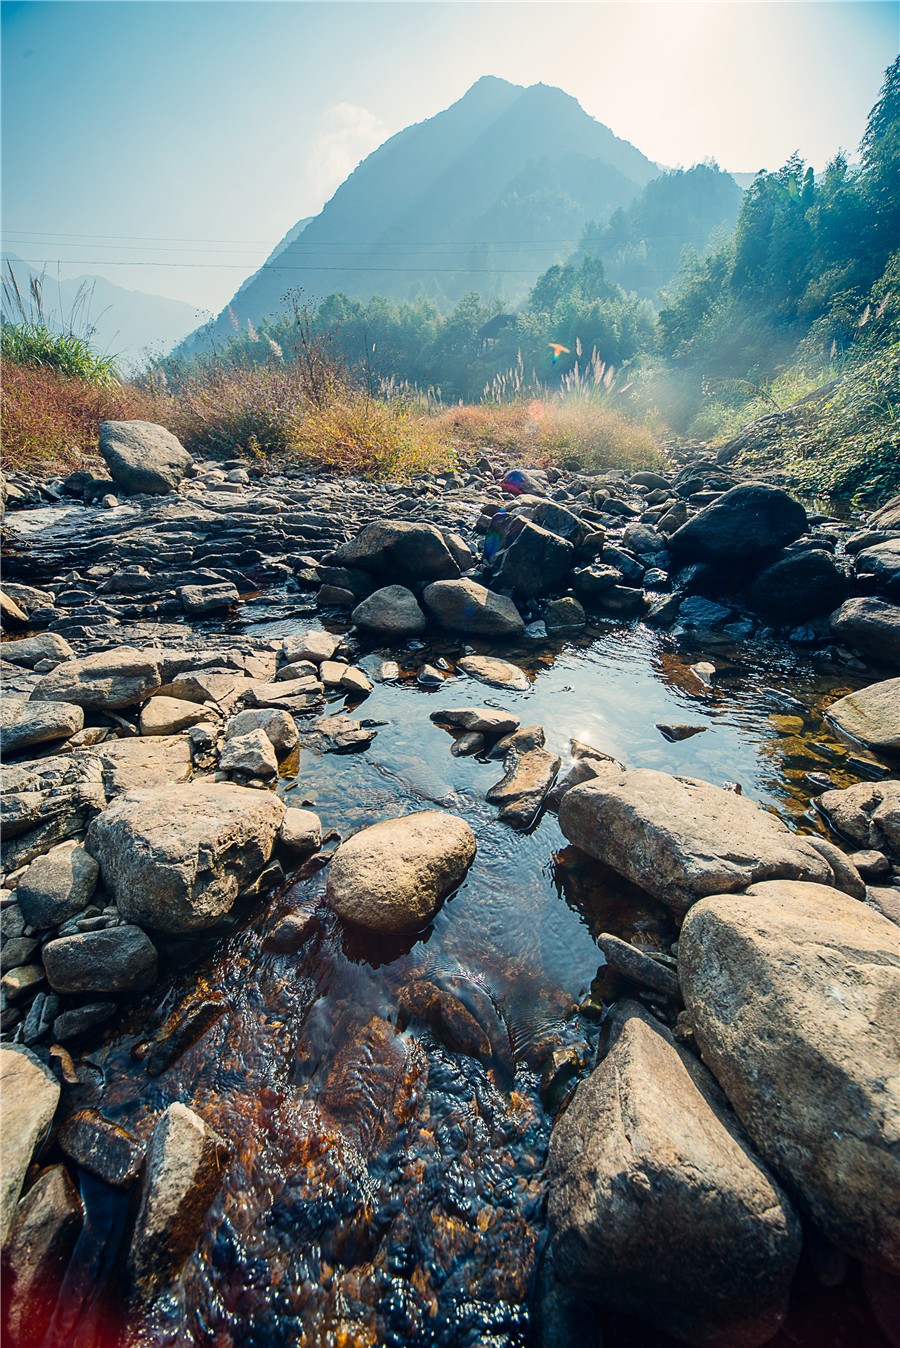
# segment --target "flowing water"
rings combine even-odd
[[[809,802],[822,774],[838,786],[879,771],[873,759],[836,738],[822,715],[830,700],[867,680],[785,646],[680,649],[666,635],[611,625],[559,646],[493,651],[522,664],[533,678],[528,693],[500,692],[451,673],[463,646],[453,642],[385,653],[401,662],[401,681],[378,686],[353,714],[379,724],[367,751],[343,757],[302,751],[287,763],[279,788],[288,804],[311,804],[341,837],[385,817],[436,807],[460,813],[476,832],[479,853],[465,882],[418,938],[377,938],[345,929],[321,903],[327,871],[314,859],[271,899],[244,906],[229,930],[168,948],[168,975],[82,1063],[72,1107],[91,1104],[145,1138],[157,1113],[175,1099],[189,1103],[228,1140],[232,1153],[196,1253],[176,1290],[123,1333],[115,1321],[115,1277],[92,1303],[91,1279],[75,1257],[53,1334],[85,1348],[112,1337],[136,1344],[260,1348],[378,1345],[525,1345],[529,1340],[537,1263],[545,1236],[544,1169],[551,1122],[539,1090],[541,1072],[554,1049],[567,1048],[588,1068],[599,1032],[591,986],[602,960],[594,939],[603,930],[664,951],[678,936],[670,915],[650,898],[568,847],[552,812],[527,834],[502,826],[483,796],[503,772],[499,763],[451,755],[451,737],[428,719],[438,707],[497,704],[546,729],[547,745],[567,760],[571,737],[593,744],[628,764],[740,784],[744,793],[803,831],[818,827]],[[778,1342],[826,1345],[880,1342],[848,1291],[816,1287],[808,1299],[828,1328],[798,1312]],[[94,1237],[82,1260],[113,1264],[123,1225],[123,1201],[85,1192]],[[158,1075],[149,1076],[147,1051],[202,1006],[201,1031]],[[268,948],[267,935],[289,911],[310,914],[303,945],[288,955]],[[414,673],[425,659],[447,661],[448,677],[434,692],[418,687]],[[662,1343],[633,1326],[607,1326],[607,1346]],[[657,722],[704,725],[704,733],[672,744],[656,728]],[[290,624],[264,612],[244,633],[284,636]],[[410,1014],[409,987],[426,993]],[[716,674],[691,667],[711,659]]]

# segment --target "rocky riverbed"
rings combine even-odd
[[[13,1344],[498,1344],[893,1344],[899,1270],[897,1059],[900,882],[900,501],[862,520],[813,515],[780,490],[697,458],[667,475],[531,470],[491,455],[443,476],[380,484],[193,461],[161,427],[107,424],[100,444],[111,474],[7,482],[3,574],[2,1207],[5,1332]]]

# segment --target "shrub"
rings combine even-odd
[[[45,324],[26,322],[13,324],[4,321],[0,333],[0,349],[3,359],[11,364],[47,368],[97,387],[116,388],[119,384],[113,358],[101,356],[94,351],[88,341],[71,332],[53,332]]]

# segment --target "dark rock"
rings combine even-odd
[[[136,1138],[92,1108],[84,1108],[77,1111],[66,1120],[58,1134],[59,1145],[66,1156],[95,1177],[116,1188],[129,1188],[138,1177],[143,1158],[143,1152]]]
[[[117,483],[129,493],[166,494],[175,491],[192,463],[191,457],[174,435],[159,425],[142,421],[108,422],[100,423],[99,449]]]
[[[519,526],[508,544],[494,561],[500,587],[527,597],[540,596],[566,588],[574,559],[574,547],[567,540],[525,519],[514,521]]]
[[[356,538],[338,548],[333,555],[334,564],[375,572],[400,581],[422,583],[457,578],[460,570],[440,531],[432,525],[418,522],[387,521],[366,525]]]
[[[764,570],[757,578],[748,592],[749,605],[770,622],[781,625],[809,619],[831,612],[847,594],[847,578],[827,552],[812,550],[786,554]],[[900,644],[900,621],[896,629]]]
[[[56,1165],[43,1171],[19,1203],[4,1256],[9,1278],[4,1314],[12,1342],[17,1345],[39,1343],[44,1339],[84,1217],[81,1200],[63,1165]]]
[[[153,985],[157,978],[158,960],[156,948],[140,928],[130,925],[122,925],[111,928],[56,938],[43,947],[44,968],[51,987],[59,993],[103,993],[125,991],[143,991]]]
[[[847,599],[830,617],[830,629],[839,641],[876,661],[891,666],[900,666],[900,606],[872,596]]]
[[[412,592],[401,585],[391,585],[375,591],[354,608],[351,615],[352,621],[358,626],[393,639],[422,634],[426,627],[426,618]]]
[[[423,594],[424,602],[442,627],[452,631],[475,635],[506,637],[520,636],[524,630],[524,622],[512,600],[497,594],[470,580],[462,579],[457,581],[440,581],[427,586]]]
[[[798,538],[807,528],[806,513],[802,505],[779,488],[760,483],[735,486],[680,527],[668,540],[672,553],[685,560],[699,560],[730,568],[751,566],[764,557]]]

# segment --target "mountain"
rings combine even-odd
[[[287,289],[299,289],[312,301],[339,291],[365,300],[376,294],[397,300],[424,294],[448,306],[471,290],[512,303],[522,298],[540,271],[571,253],[585,224],[592,219],[606,220],[616,208],[626,206],[660,170],[638,150],[588,115],[571,95],[542,84],[525,88],[494,77],[483,77],[452,107],[393,136],[361,163],[302,232],[242,287],[206,334],[227,338],[235,320],[255,322],[280,310]]]
[[[715,231],[734,229],[744,194],[732,175],[706,163],[687,170],[670,170],[649,182],[627,207],[616,210],[605,225],[588,224],[573,262],[578,263],[586,255],[602,260],[607,278],[644,298],[653,298],[675,275],[685,246],[703,254]]]
[[[120,287],[102,277],[89,275],[59,281],[48,274],[42,280],[45,315],[49,328],[60,330],[72,323],[77,333],[92,327],[91,343],[101,352],[115,355],[124,371],[140,366],[144,352],[166,353],[196,327],[200,313],[196,307],[182,301]],[[27,307],[31,279],[41,275],[14,254],[4,253],[2,259],[4,279],[11,269]],[[3,298],[3,316],[16,321],[19,316]]]

